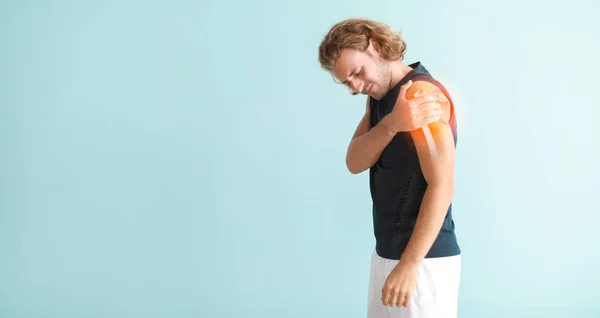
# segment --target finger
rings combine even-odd
[[[412,298],[412,293],[407,293],[404,300],[402,304],[403,307],[408,307],[410,304],[410,302]]]
[[[415,96],[417,97],[413,98],[413,103],[421,104],[423,103],[438,102],[440,101],[438,97],[434,95],[428,94],[422,94],[424,95]]]
[[[425,124],[429,123],[429,120],[432,119],[438,118],[439,119],[443,114],[443,110],[441,109],[431,108],[433,109],[421,110],[413,116],[417,117],[416,118],[416,122],[418,122],[424,125]]]
[[[391,307],[397,306],[396,305],[398,301],[398,292],[392,292],[390,296],[390,298],[388,304]]]
[[[422,118],[435,117],[439,117],[443,115],[443,111],[440,109],[431,109],[422,111],[421,112],[420,114]]]
[[[444,98],[445,96],[445,95],[442,91],[438,90],[432,90],[432,87],[430,90],[423,92],[422,96],[423,95],[430,96],[440,99],[438,98]]]
[[[442,107],[440,103],[434,102],[425,102],[418,105],[420,111],[438,110],[441,111],[442,109]]]
[[[439,121],[441,117],[439,116],[431,116],[433,117],[428,117],[424,118],[421,122],[422,127],[426,126],[432,123]]]
[[[400,97],[406,99],[406,95],[408,90],[412,84],[413,83],[412,80],[409,80],[408,82],[401,86],[400,93]]]
[[[441,116],[442,115],[437,114],[433,114],[428,116],[423,116],[421,120],[424,124],[427,124],[440,120]]]
[[[390,293],[390,291],[389,289],[384,287],[382,291],[382,303],[385,307],[386,306],[389,304]]]
[[[397,297],[396,301],[395,306],[400,307],[401,307],[404,301],[405,295],[405,293],[404,292],[400,292]]]
[[[446,99],[444,94],[443,93],[433,92],[427,92],[418,96],[415,96],[414,100],[419,103],[426,102],[446,102]]]

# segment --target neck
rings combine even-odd
[[[406,65],[400,60],[398,61],[392,62],[390,66],[391,68],[391,72],[390,89],[400,82],[412,69],[410,66]]]

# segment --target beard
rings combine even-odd
[[[376,80],[375,84],[377,88],[377,93],[373,97],[378,100],[382,98],[386,95],[390,88],[391,79],[392,77],[391,66],[387,63],[376,58],[375,59],[375,64],[377,67],[376,76]]]
[[[374,82],[372,83],[378,91],[371,96],[379,101],[382,98],[386,95],[390,88],[392,76],[391,65],[385,61],[380,57],[367,50],[367,53],[373,61],[376,68]]]

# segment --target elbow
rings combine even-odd
[[[353,165],[349,162],[347,160],[346,165],[348,170],[351,174],[356,175],[362,172],[363,171],[357,168],[357,167]]]
[[[354,168],[355,169],[348,167],[349,172],[354,175],[356,175],[361,173],[365,170],[362,170]]]
[[[359,174],[365,170],[363,169],[362,169],[358,166],[356,164],[352,159],[351,156],[347,155],[346,158],[346,166],[348,170],[351,174],[355,175]]]

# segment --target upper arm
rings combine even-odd
[[[450,103],[446,102],[443,106],[443,115],[440,120],[410,132],[414,142],[423,174],[428,184],[439,183],[453,184],[454,167],[455,163],[455,149],[453,133],[449,124],[450,114]],[[433,90],[440,89],[434,86]]]

